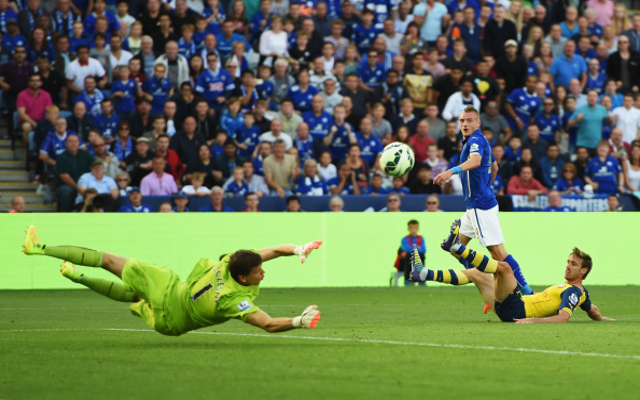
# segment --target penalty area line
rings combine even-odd
[[[352,338],[330,337],[299,336],[283,334],[268,334],[200,331],[193,331],[186,334],[193,335],[241,336],[275,339],[287,339],[317,341],[327,341],[353,343],[361,343],[406,346],[474,350],[481,350],[515,352],[525,353],[578,356],[636,360],[640,360],[640,355],[625,355],[602,353],[593,353],[563,350],[552,350],[529,348],[508,347],[494,346],[482,346],[458,344],[449,344],[422,342],[407,342],[390,340],[374,339],[358,339]],[[156,332],[152,330],[146,329],[104,328],[96,329],[50,329],[0,330],[0,334],[5,333],[51,332],[72,331],[105,331],[128,332]]]

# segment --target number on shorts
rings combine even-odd
[[[204,294],[209,290],[213,288],[213,285],[210,283],[204,287],[194,294],[191,298],[192,301],[196,301],[198,298]]]

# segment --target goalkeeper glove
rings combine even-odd
[[[301,263],[304,263],[306,260],[311,251],[320,247],[320,245],[324,242],[320,241],[314,241],[306,244],[302,246],[297,246],[294,250],[294,254],[298,255],[300,258]]]
[[[319,321],[321,312],[317,309],[317,305],[311,305],[304,310],[301,316],[295,317],[292,322],[294,328],[301,328],[314,329]]]

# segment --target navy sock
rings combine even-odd
[[[459,256],[458,261],[465,269],[472,269],[475,267],[470,263],[464,258]]]
[[[510,253],[504,260],[511,268],[518,283],[521,288],[522,295],[532,294],[533,292],[529,286],[522,272],[518,263]]]

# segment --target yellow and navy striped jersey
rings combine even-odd
[[[568,312],[570,316],[574,310],[578,305],[582,310],[587,311],[591,308],[591,304],[588,293],[586,289],[582,290],[577,286],[566,284],[561,284],[548,287],[544,291],[530,295],[525,295],[521,297],[525,305],[526,318],[543,318],[557,315],[561,310]]]

